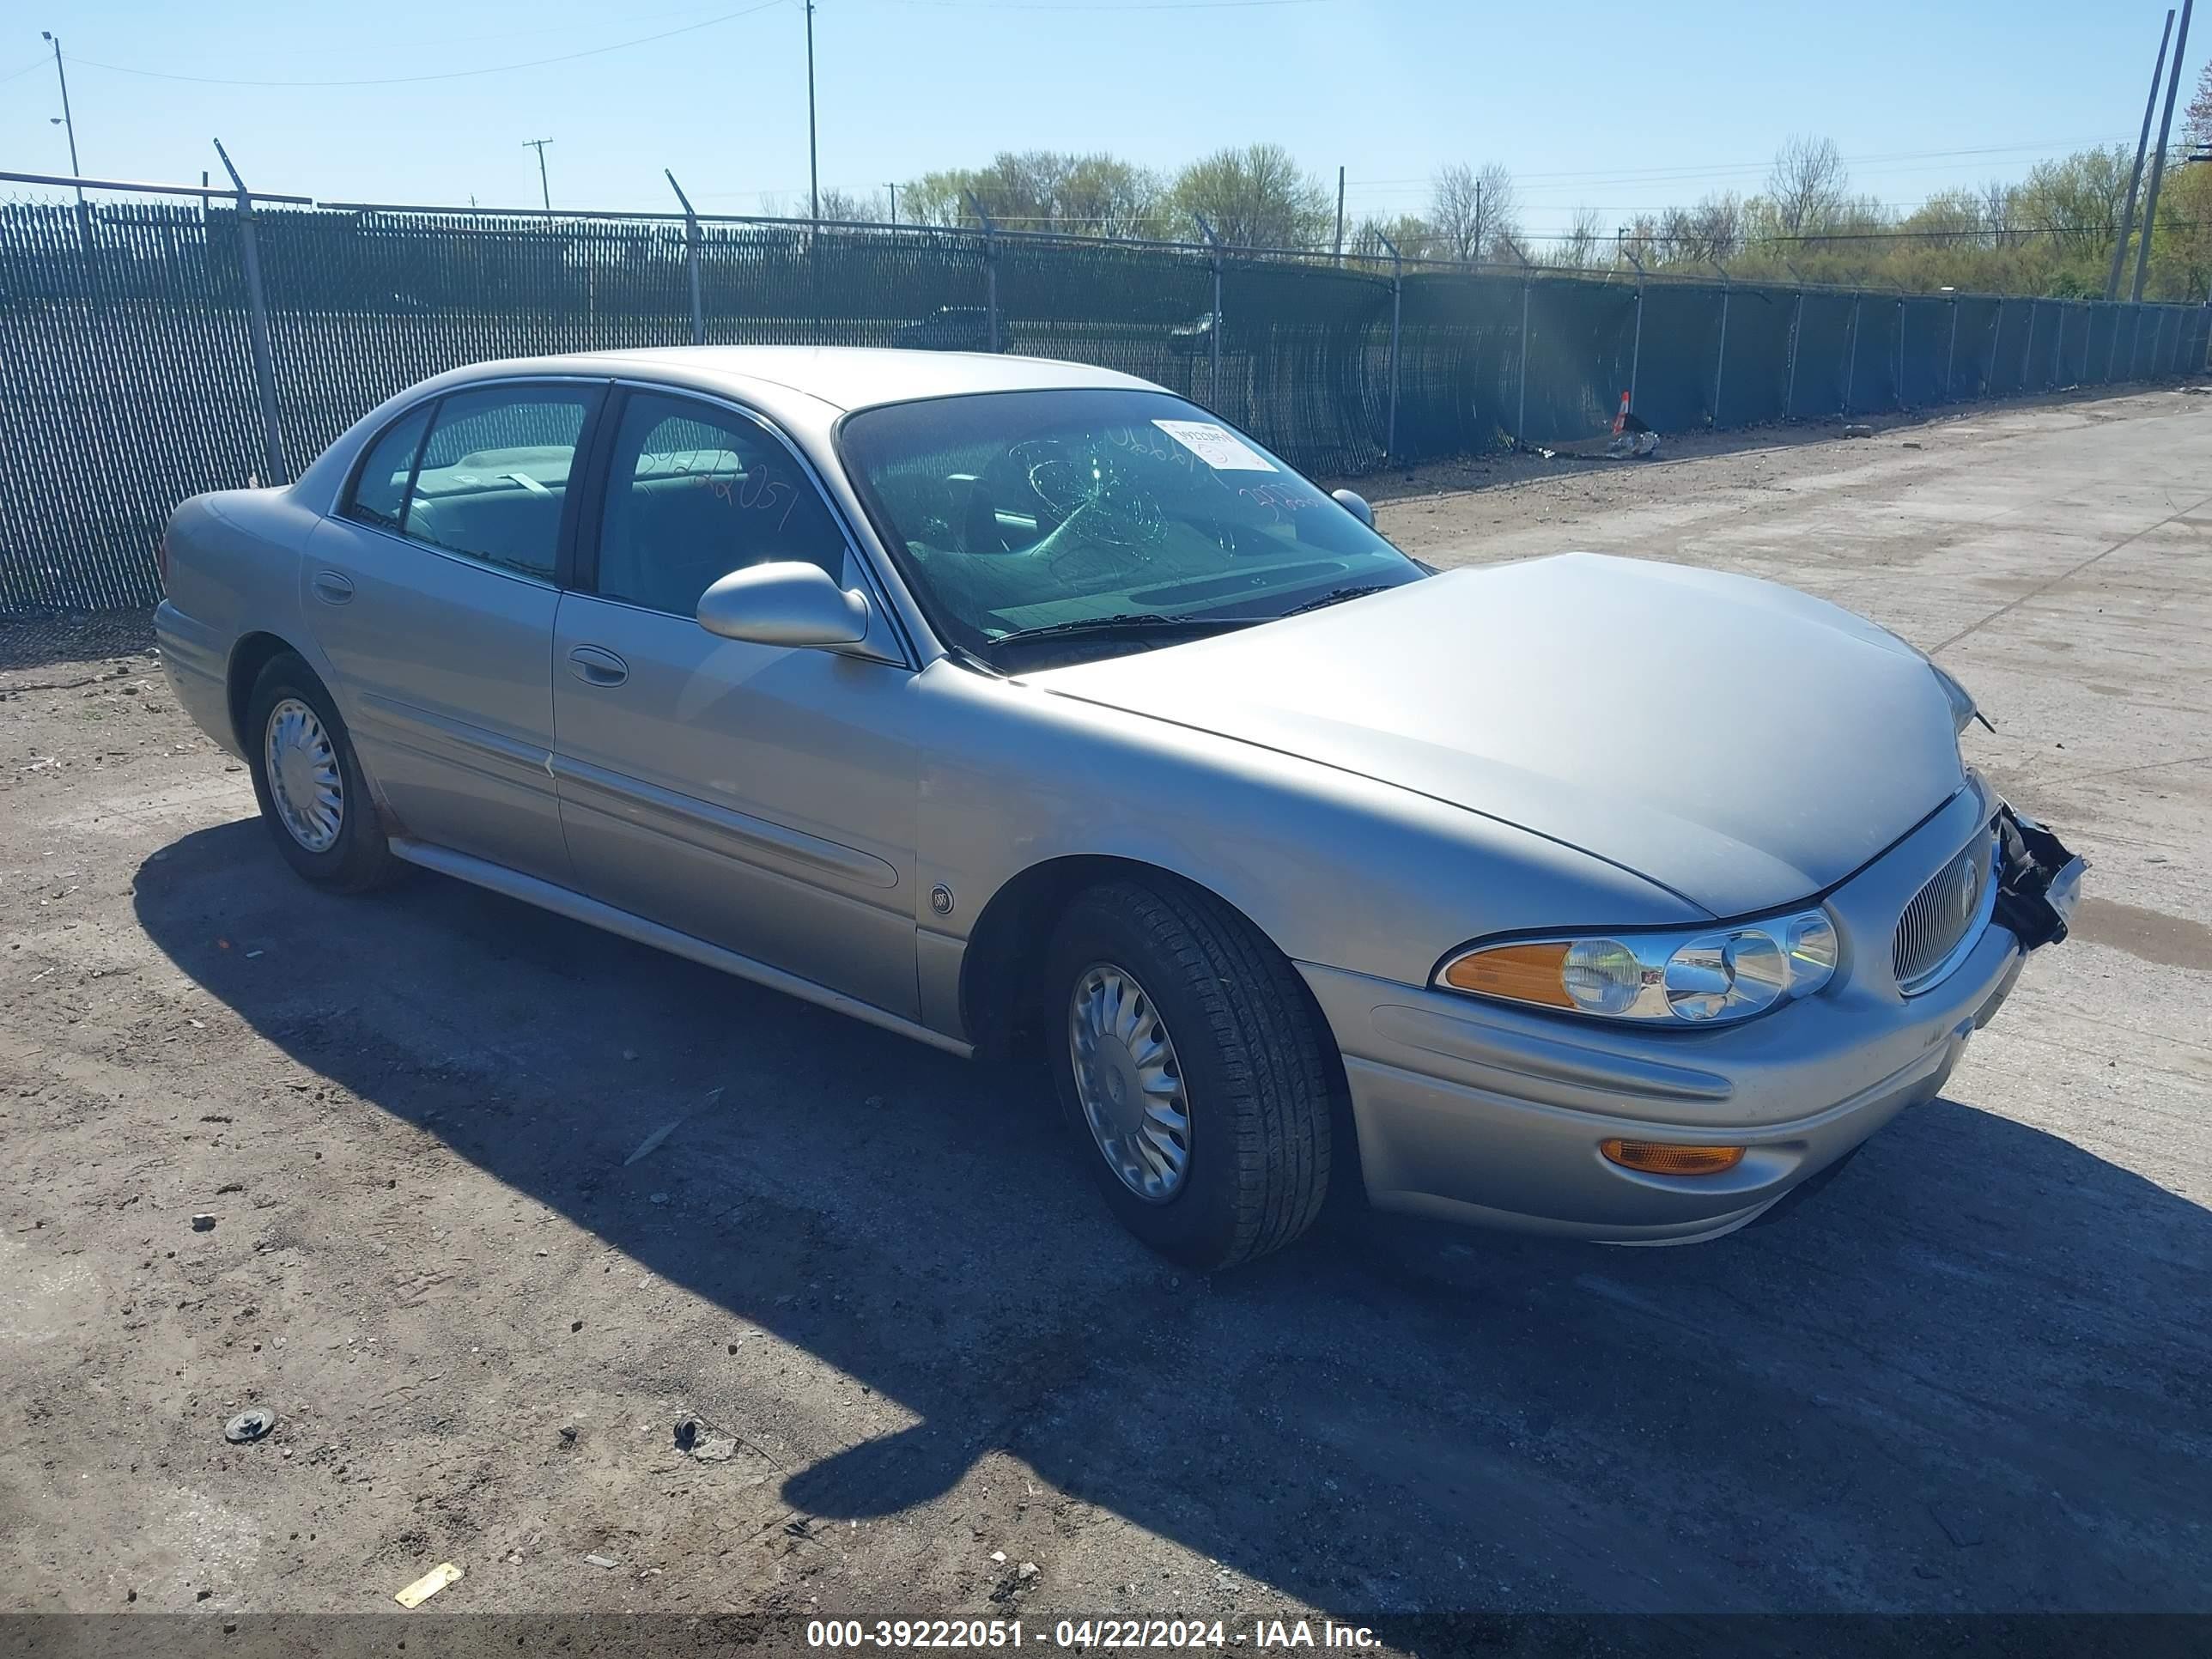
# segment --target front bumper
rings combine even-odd
[[[2004,907],[1940,983],[1908,998],[1889,974],[1891,935],[1907,901],[2002,805],[1978,778],[1940,813],[1826,899],[1843,947],[1843,971],[1825,992],[1742,1024],[1707,1030],[1638,1027],[1540,1013],[1300,963],[1346,1063],[1366,1190],[1377,1208],[1612,1243],[1674,1243],[1716,1237],[1750,1222],[1797,1186],[1849,1154],[1904,1108],[1932,1098],[1946,1082],[1969,1036],[1994,1014],[2016,981],[2035,929]],[[1651,1176],[1607,1162],[1598,1146],[1611,1138],[1745,1146],[1742,1162],[1718,1176]]]

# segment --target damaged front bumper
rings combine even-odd
[[[2014,933],[2026,951],[2064,940],[2080,897],[2081,878],[2088,867],[2086,860],[2070,852],[2049,829],[2004,802],[1998,815],[1997,893],[1993,919]]]
[[[1376,1208],[1608,1243],[1680,1243],[1721,1236],[1756,1218],[1843,1160],[1898,1113],[1939,1092],[1972,1034],[1998,1012],[2031,951],[2064,937],[2086,864],[1976,777],[1945,809],[1826,898],[1851,969],[1825,991],[1766,1017],[1708,1030],[1655,1030],[1554,1016],[1298,963],[1335,1036],[1346,1070],[1364,1186]],[[1893,934],[1905,908],[1938,870],[1994,828],[1993,890],[1984,885],[1976,927],[1942,975],[1908,992],[1891,971]],[[1741,1161],[1723,1174],[1684,1177],[1622,1168],[1601,1151],[1607,1139],[1744,1147]]]

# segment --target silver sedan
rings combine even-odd
[[[1037,1053],[1108,1205],[1146,1243],[1185,1263],[1220,1267],[1289,1244],[1337,1190],[1386,1208],[1611,1242],[1687,1242],[1739,1228],[1831,1170],[1901,1109],[1933,1096],[2036,946],[2063,936],[2082,866],[1960,760],[1970,696],[1925,657],[1870,623],[1784,588],[1723,574],[1582,554],[1437,574],[1390,546],[1357,495],[1324,493],[1246,435],[1157,386],[1106,371],[1012,356],[734,347],[598,354],[480,365],[424,383],[366,416],[288,489],[207,494],[181,506],[164,537],[159,640],[178,698],[211,736],[245,758],[278,851],[310,883],[359,890],[421,866],[649,943],[957,1053]]]

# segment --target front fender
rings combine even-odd
[[[949,895],[949,909],[921,914],[924,1006],[933,1025],[945,1012],[929,986],[958,955],[992,897],[1022,872],[1056,859],[1102,855],[1157,866],[1210,890],[1248,916],[1287,957],[1377,978],[1420,984],[1445,951],[1471,937],[1511,929],[1676,924],[1705,919],[1682,899],[1630,871],[1481,814],[1306,759],[987,676],[946,659],[922,671],[915,689],[928,701],[923,729],[942,735],[923,758],[918,825],[917,890]]]

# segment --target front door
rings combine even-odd
[[[301,611],[333,673],[332,690],[360,754],[407,835],[565,884],[571,878],[548,766],[553,731],[550,658],[560,593],[554,579],[577,447],[603,387],[593,383],[501,384],[455,392],[400,418],[373,443],[338,515],[317,526],[301,565]]]
[[[915,707],[909,669],[858,655],[735,642],[708,634],[695,620],[698,598],[719,577],[747,564],[793,558],[819,562],[847,586],[862,586],[858,556],[808,472],[779,435],[735,409],[659,392],[619,392],[601,514],[580,544],[596,546],[596,567],[562,599],[554,641],[555,774],[576,884],[590,896],[907,1018],[916,1014],[915,869],[919,768],[908,726]]]

